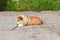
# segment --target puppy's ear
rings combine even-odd
[[[22,15],[20,15],[24,18],[26,16]]]
[[[19,21],[19,14],[16,14],[16,21]]]
[[[16,17],[20,15],[16,14]]]
[[[18,14],[16,14],[16,18],[19,18],[21,16]]]

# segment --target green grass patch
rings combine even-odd
[[[8,0],[5,4],[7,5],[3,7],[5,11],[6,10],[15,10],[19,11],[26,10],[60,10],[60,0],[17,0],[19,1]]]
[[[7,0],[0,0],[0,11],[6,9],[4,8],[8,5],[5,4],[7,4]]]

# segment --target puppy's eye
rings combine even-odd
[[[17,19],[18,23],[20,20],[21,19]]]
[[[21,22],[18,23],[21,24]]]

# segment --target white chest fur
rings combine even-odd
[[[21,22],[17,22],[18,26],[19,27],[23,26],[23,23]]]

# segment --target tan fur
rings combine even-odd
[[[23,17],[19,15],[16,15],[17,21],[17,22],[22,21],[24,26],[29,24],[34,25],[42,24],[42,21],[39,17],[35,16],[31,16],[28,18],[25,16]]]
[[[35,16],[31,16],[29,19],[29,24],[37,25],[35,24],[39,25],[37,24],[42,24],[42,21],[39,17]]]
[[[26,25],[28,24],[28,19],[29,18],[25,17],[23,19],[23,24]]]
[[[16,21],[19,22],[22,18],[23,20],[23,17],[17,14],[16,15]]]

